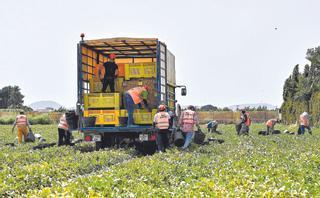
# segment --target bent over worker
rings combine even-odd
[[[278,123],[279,123],[279,119],[270,119],[266,122],[267,130],[267,135],[272,134],[274,130],[274,126]]]
[[[218,122],[215,120],[208,122],[207,125],[208,132],[214,133],[215,132],[216,133],[217,132]]]
[[[241,124],[240,132],[239,130],[238,134],[239,135],[243,134],[248,135],[249,131],[249,128],[251,124],[251,119],[250,115],[246,110],[242,110],[241,113],[241,118],[240,116],[241,121],[240,125]]]
[[[154,117],[154,125],[157,130],[156,129],[157,137],[156,141],[157,143],[158,151],[161,152],[165,152],[165,151],[168,146],[169,141],[168,136],[169,132],[170,120],[170,116],[168,112],[166,112],[166,106],[164,105],[159,105],[158,109],[159,111]]]
[[[308,129],[309,134],[311,135],[312,133],[312,131],[310,127],[310,118],[308,113],[307,112],[303,112],[300,116],[300,118],[299,116],[300,124],[298,134],[304,134],[305,130],[305,128]]]
[[[195,107],[191,105],[189,106],[188,106],[187,110],[186,110],[182,112],[179,120],[179,124],[181,129],[185,134],[185,142],[183,147],[182,148],[182,149],[186,149],[189,146],[192,139],[194,135],[194,127],[195,125],[200,129],[198,117],[195,111]]]
[[[150,109],[149,109],[147,100],[148,96],[148,89],[150,89],[146,86],[142,86],[140,87],[136,87],[128,90],[125,94],[126,107],[128,114],[128,120],[127,124],[130,128],[131,125],[132,127],[134,122],[133,118],[133,114],[135,106],[136,105],[138,105],[140,109],[141,108],[141,104],[143,101],[145,108],[146,108],[150,111],[152,110]]]
[[[19,115],[16,118],[15,122],[13,123],[12,134],[16,125],[17,126],[18,132],[18,144],[21,144],[22,142],[22,136],[24,137],[24,141],[25,141],[28,133],[28,127],[30,131],[31,130],[29,121],[28,121],[27,117],[24,113],[22,110]]]
[[[66,115],[64,113],[60,118],[58,126],[58,146],[66,145],[70,145],[70,137],[71,135],[69,131],[69,126],[66,119]]]
[[[115,78],[117,77],[118,73],[118,66],[115,62],[116,55],[114,54],[110,54],[109,57],[109,61],[108,61],[104,63],[105,71],[103,82],[102,92],[105,92],[109,84],[110,88],[111,93],[114,93],[115,91]]]

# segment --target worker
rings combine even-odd
[[[241,121],[240,123],[241,127],[239,132],[238,130],[238,135],[244,134],[248,135],[249,131],[249,128],[251,124],[251,119],[250,115],[246,110],[242,110],[241,113],[241,118],[240,116]]]
[[[133,113],[135,106],[136,105],[138,105],[140,109],[141,108],[141,104],[143,101],[145,108],[147,108],[150,112],[151,110],[148,105],[147,98],[148,100],[148,90],[149,90],[148,86],[140,86],[128,90],[125,94],[126,107],[128,114],[128,120],[127,125],[128,127],[133,126],[134,121],[133,118]]]
[[[70,145],[70,137],[69,126],[66,119],[66,115],[64,113],[60,118],[58,126],[58,146],[66,145]]]
[[[31,132],[31,129],[30,124],[27,117],[23,111],[22,110],[16,118],[15,122],[13,123],[12,134],[16,125],[17,126],[18,132],[18,144],[21,144],[22,142],[22,135],[23,137],[25,142],[28,132],[28,128]]]
[[[217,132],[218,122],[215,120],[208,122],[207,125],[208,132],[215,133]]]
[[[305,130],[305,128],[308,129],[309,134],[312,135],[312,131],[310,127],[310,118],[308,113],[307,112],[303,112],[300,116],[299,118],[300,122],[300,124],[298,134],[304,134]]]
[[[183,149],[187,149],[194,135],[194,126],[196,125],[199,131],[200,129],[198,117],[195,111],[195,107],[191,105],[189,106],[188,106],[187,110],[183,111],[181,114],[179,121],[179,128],[184,132],[185,136],[185,142],[182,148]]]
[[[102,92],[104,92],[105,93],[108,86],[109,85],[111,93],[114,93],[115,91],[115,79],[118,75],[118,66],[115,62],[116,55],[112,53],[112,54],[109,55],[109,61],[105,62],[104,64],[105,72],[103,82]]]
[[[168,112],[166,112],[166,106],[162,104],[163,105],[159,105],[158,109],[159,113],[155,114],[153,123],[156,129],[157,137],[156,141],[157,143],[158,151],[161,152],[165,152],[165,151],[168,146],[169,139],[168,138],[170,122],[170,116]]]
[[[270,119],[266,122],[267,130],[267,135],[272,134],[273,134],[274,128],[274,127],[278,122],[279,124],[279,119]]]

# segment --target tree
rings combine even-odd
[[[300,77],[299,68],[299,64],[295,65],[295,66],[293,70],[292,77],[292,96],[294,96],[296,94],[299,82]]]
[[[291,87],[292,83],[291,76],[288,76],[290,77],[286,79],[284,84],[283,91],[283,100],[285,101],[292,96],[292,91],[291,93],[292,89],[292,85]]]
[[[304,78],[308,78],[310,71],[310,67],[307,63],[304,68],[303,76]]]
[[[225,107],[221,109],[223,110],[221,111],[231,111],[233,110],[227,107]]]
[[[201,111],[217,111],[218,109],[218,107],[208,104],[209,105],[205,105],[200,108]]]
[[[256,110],[257,111],[267,111],[267,109],[268,111],[267,106],[258,106]]]
[[[283,97],[284,101],[281,107],[284,123],[295,123],[302,111],[308,111],[314,118],[318,118],[320,113],[320,105],[319,101],[320,95],[320,45],[319,47],[308,49],[306,55],[306,59],[312,63],[305,65],[304,70],[302,74],[299,73],[299,65],[295,66],[291,75],[285,81],[283,89]]]
[[[23,106],[24,101],[23,100],[24,96],[21,93],[21,89],[17,86],[7,86],[0,89],[0,108],[5,108],[3,109],[12,108],[22,108]]]

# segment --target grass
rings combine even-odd
[[[270,136],[258,136],[257,131],[265,129],[263,125],[256,124],[251,127],[249,136],[237,136],[233,125],[222,125],[218,128],[224,135],[207,134],[207,137],[214,137],[226,140],[223,144],[212,143],[202,146],[192,144],[189,151],[181,151],[176,148],[169,149],[167,153],[159,153],[152,156],[138,157],[130,150],[115,150],[111,149],[102,151],[87,153],[80,152],[77,148],[69,147],[54,147],[39,151],[29,151],[33,144],[27,144],[13,148],[2,145],[11,141],[15,136],[11,134],[9,126],[0,126],[1,134],[0,144],[2,151],[0,158],[1,162],[0,183],[0,193],[4,196],[15,196],[44,197],[52,196],[63,197],[189,197],[210,197],[214,196],[249,197],[263,196],[267,197],[312,196],[320,196],[320,153],[319,149],[320,129],[314,129],[312,136],[308,134],[301,136],[283,134]],[[34,131],[38,131],[50,141],[56,141],[57,137],[56,126],[50,125],[46,126],[34,126]],[[276,129],[285,130],[287,126],[279,125]]]

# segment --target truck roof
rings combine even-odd
[[[124,57],[123,58],[135,56],[133,57],[155,57],[156,55],[158,39],[156,38],[135,38],[119,37],[117,38],[98,39],[94,40],[84,40],[81,44],[91,49],[99,52],[103,54],[108,55],[112,53],[116,54],[118,58]]]

